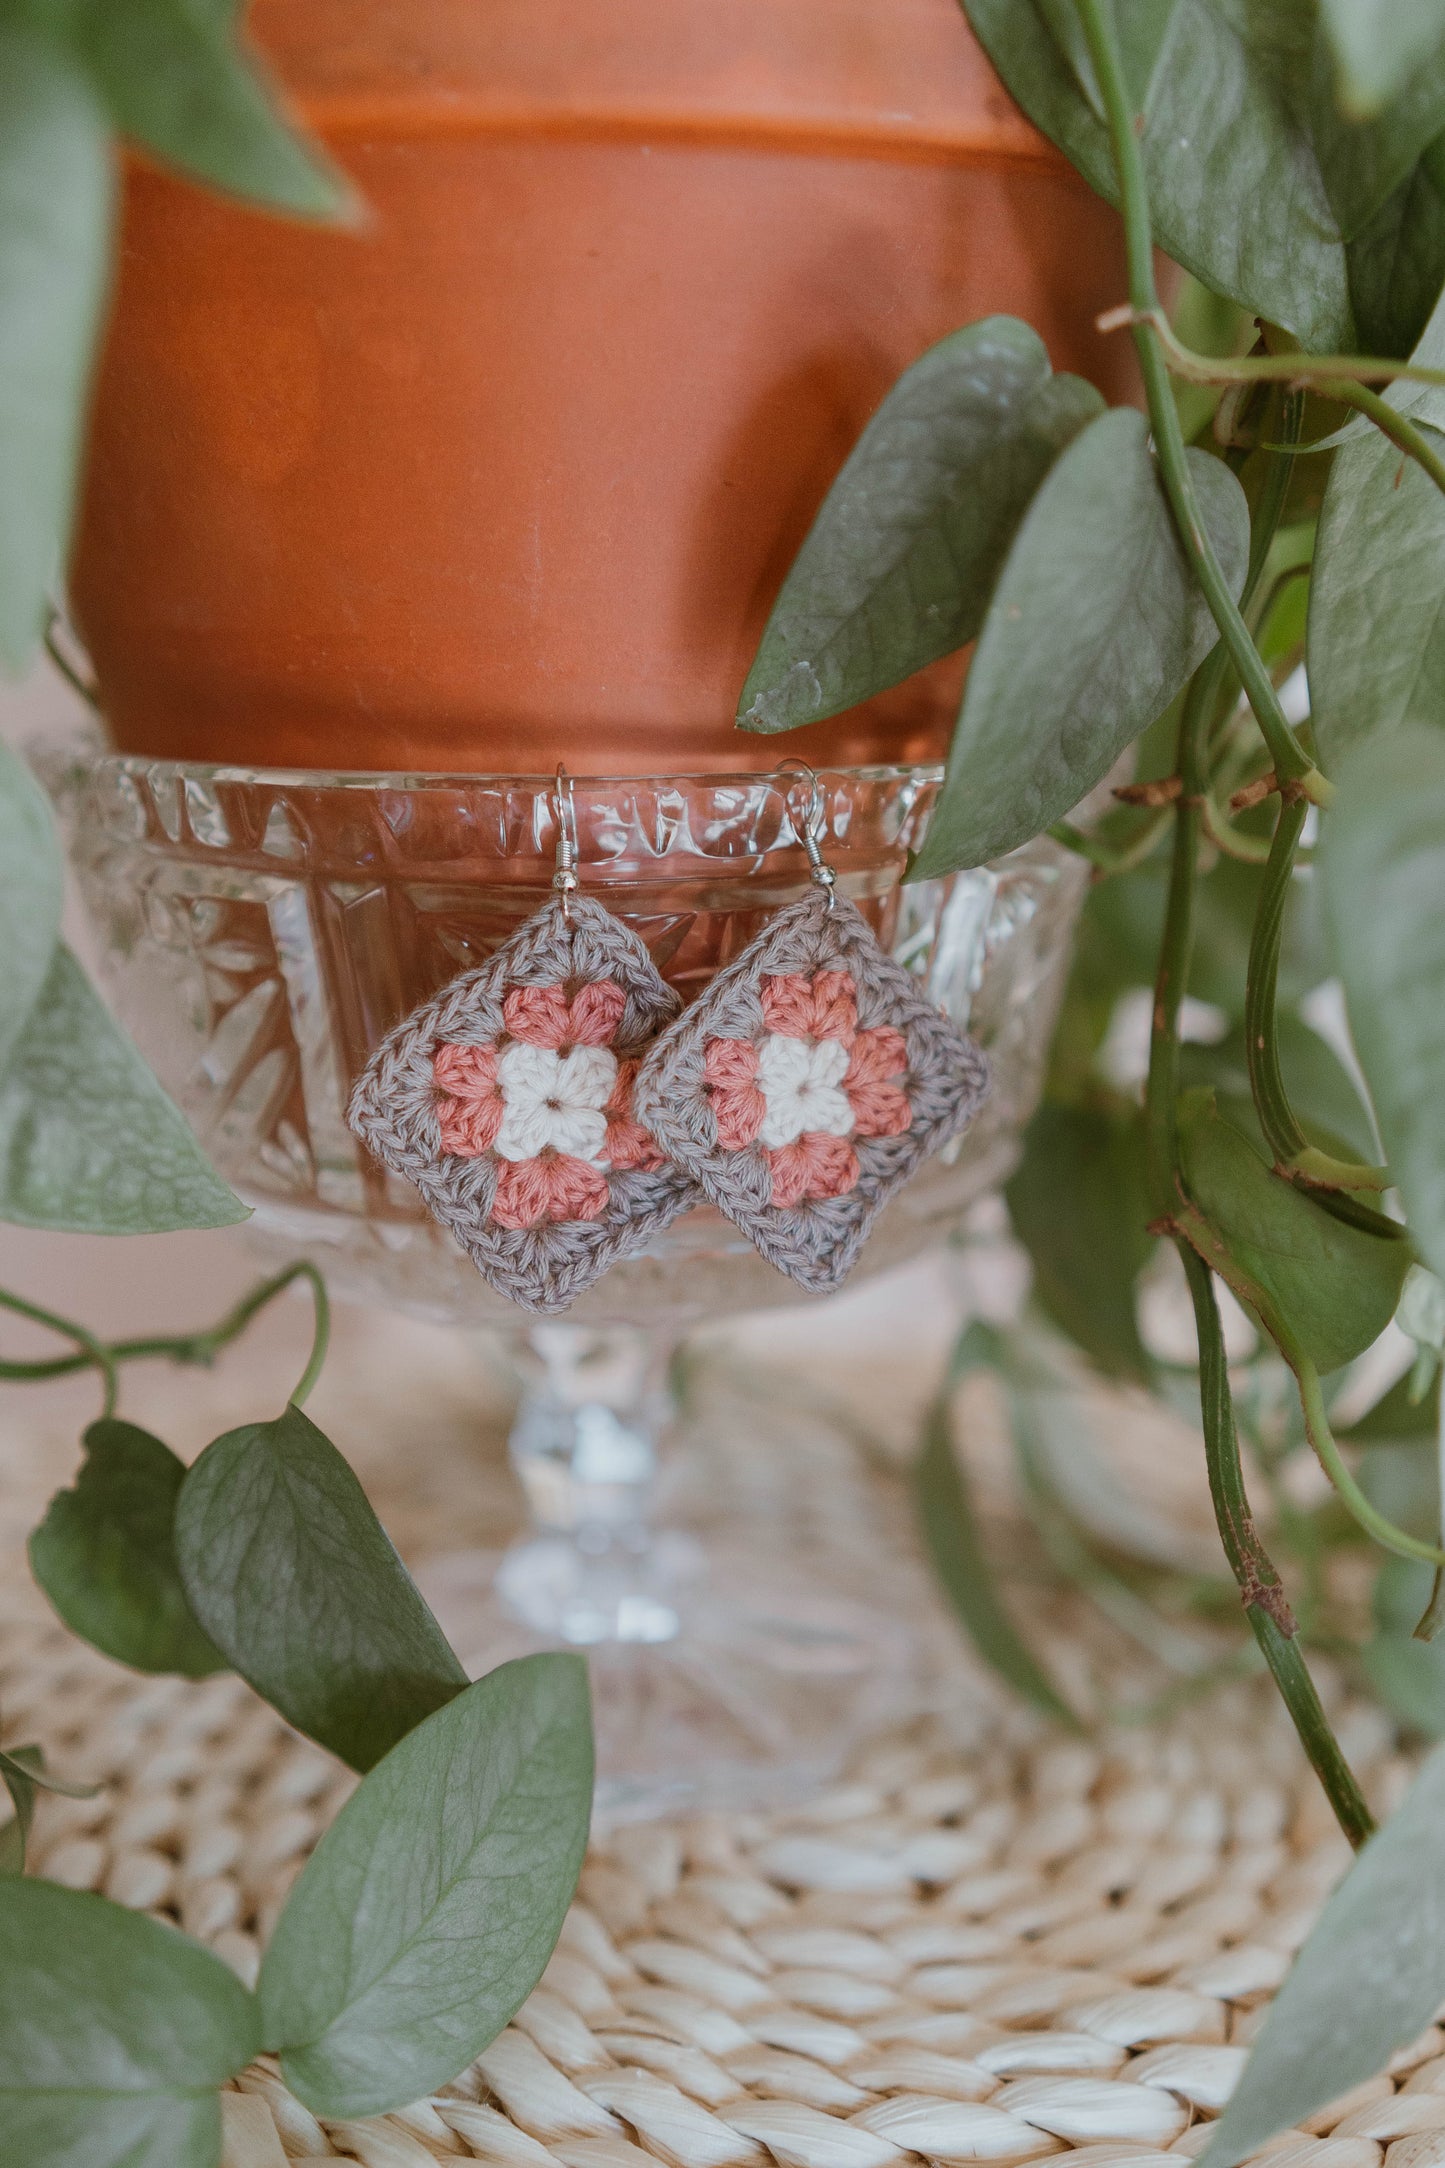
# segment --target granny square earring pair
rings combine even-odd
[[[378,1048],[353,1091],[348,1123],[377,1159],[415,1184],[432,1215],[454,1235],[488,1283],[530,1312],[549,1316],[564,1310],[616,1260],[637,1252],[700,1198],[691,1177],[663,1154],[636,1118],[632,1097],[640,1059],[681,1007],[637,937],[601,905],[577,892],[575,814],[571,786],[559,768],[555,804],[559,843],[553,897],[482,965],[461,975],[399,1025]]]
[[[558,769],[556,895],[483,965],[459,977],[395,1029],[374,1054],[353,1095],[347,1118],[375,1157],[411,1181],[492,1286],[537,1315],[562,1312],[614,1262],[640,1251],[682,1212],[709,1199],[785,1274],[812,1292],[835,1288],[850,1272],[878,1210],[926,1157],[965,1126],[988,1090],[983,1053],[929,1004],[836,887],[818,842],[823,793],[809,769],[809,809],[800,824],[814,888],[782,912],[684,1015],[638,938],[598,903],[577,893],[575,816],[570,785]]]

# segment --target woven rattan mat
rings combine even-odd
[[[318,2123],[260,2061],[225,2098],[226,2168],[341,2156],[382,2168],[474,2157],[517,2168],[881,2168],[896,2161],[1023,2162],[1072,2149],[1071,2168],[1152,2167],[1198,2152],[1237,2075],[1263,2009],[1346,1856],[1262,1682],[1238,1683],[1158,1724],[1075,1739],[1046,1728],[995,1693],[957,1656],[937,1714],[872,1744],[844,1783],[800,1810],[625,1828],[593,1847],[558,1952],[519,2018],[453,2087],[408,2109],[365,2123]],[[135,1678],[93,1655],[53,1623],[23,1573],[19,1540],[76,1456],[71,1403],[9,1396],[0,1466],[0,1710],[6,1738],[39,1737],[58,1768],[104,1782],[94,1801],[47,1798],[36,1820],[37,1871],[176,1920],[250,1978],[285,1891],[350,1782],[228,1676],[199,1684]],[[420,1425],[402,1356],[379,1371],[355,1346],[327,1411],[335,1435],[366,1431],[358,1462],[385,1512],[412,1549],[443,1508],[454,1541],[461,1470],[474,1504],[489,1495],[475,1470],[474,1381],[429,1359],[430,1419]],[[1271,2148],[1275,2168],[1427,2168],[1445,2162],[1445,2034],[1434,2028],[1382,2075]],[[1377,1803],[1389,1804],[1407,1772],[1374,1712],[1345,1704],[1326,1680],[1338,1723]],[[239,1412],[208,1379],[215,1427]],[[1077,1641],[1078,1621],[1059,1617],[1059,1648]],[[251,1371],[233,1390],[255,1406]]]

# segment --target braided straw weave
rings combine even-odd
[[[1198,2154],[1277,1984],[1347,1856],[1264,1682],[1239,1683],[1157,1725],[1077,1739],[1049,1729],[955,1663],[948,1723],[935,1715],[874,1743],[845,1783],[801,1810],[626,1828],[593,1846],[557,1954],[518,2019],[455,2085],[404,2110],[366,2122],[317,2122],[263,2058],[225,2095],[226,2168],[262,2168],[337,2156],[384,2168],[477,2158],[511,2168],[913,2168],[922,2161],[1016,2163],[1072,2152],[1071,2168],[1154,2168]],[[57,1769],[105,1782],[93,1801],[46,1797],[36,1817],[38,1872],[175,1920],[250,1978],[288,1886],[353,1782],[228,1676],[195,1684],[127,1675],[71,1639],[27,1586],[15,1539],[54,1468],[25,1461],[11,1434],[1,1475],[0,1702],[7,1738],[39,1737]],[[1433,2027],[1383,2074],[1270,2148],[1273,2168],[1432,2168],[1445,2162],[1445,2033]],[[1335,1719],[1377,1806],[1388,1808],[1408,1775],[1385,1723],[1324,1679]],[[1079,1620],[1059,1614],[1060,1646],[1079,1639]]]

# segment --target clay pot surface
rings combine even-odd
[[[1011,106],[952,0],[395,0],[262,0],[253,27],[295,100],[371,208],[363,231],[317,229],[255,213],[149,169],[128,174],[120,280],[101,375],[72,594],[120,747],[166,757],[329,769],[635,773],[767,767],[784,749],[826,764],[937,757],[957,708],[958,660],[780,746],[733,728],[736,699],[779,583],[839,465],[896,374],[946,331],[995,310],[1031,321],[1054,357],[1119,398],[1129,392],[1128,342],[1099,337],[1092,320],[1126,291],[1117,223]]]

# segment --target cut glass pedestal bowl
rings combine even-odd
[[[764,1803],[827,1777],[876,1711],[907,1692],[908,1634],[881,1567],[875,1588],[859,1589],[856,1562],[833,1557],[806,1498],[817,1486],[867,1483],[841,1448],[827,1466],[801,1452],[789,1510],[790,1417],[761,1413],[736,1450],[768,1461],[767,1514],[710,1528],[652,1525],[658,1441],[669,1425],[668,1364],[681,1336],[727,1315],[805,1300],[713,1209],[685,1214],[644,1254],[614,1267],[561,1322],[538,1328],[488,1288],[408,1185],[368,1160],[343,1118],[351,1086],[380,1037],[451,977],[483,960],[547,898],[556,852],[554,785],[545,778],[269,772],[97,757],[76,762],[63,784],[75,862],[118,1010],[228,1180],[254,1209],[253,1232],[277,1256],[312,1258],[339,1295],[509,1335],[527,1378],[510,1441],[534,1530],[496,1562],[470,1554],[421,1562],[420,1577],[462,1654],[476,1669],[540,1641],[587,1646],[595,1656],[601,1809],[619,1815],[695,1803]],[[993,1092],[968,1133],[925,1166],[880,1218],[854,1282],[939,1242],[1007,1171],[1035,1101],[1085,872],[1047,839],[951,880],[901,885],[939,783],[936,769],[881,768],[824,774],[824,855],[888,948],[990,1055]],[[764,775],[574,780],[582,884],[642,936],[663,974],[687,999],[746,946],[773,910],[806,890],[807,860],[789,813],[789,779]]]

